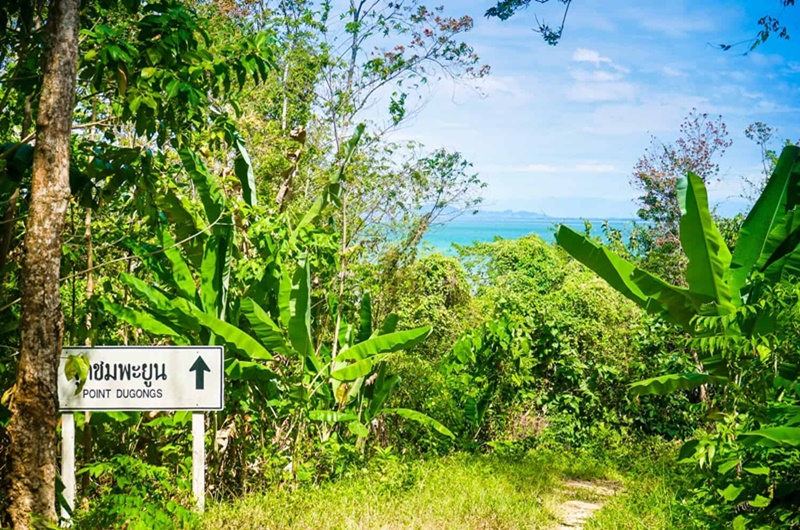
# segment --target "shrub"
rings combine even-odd
[[[193,528],[199,520],[191,508],[189,466],[183,465],[178,473],[164,467],[151,465],[127,456],[118,455],[105,462],[94,463],[80,470],[78,474],[87,473],[98,481],[98,496],[96,501],[76,511],[74,521],[78,529],[99,529],[124,528],[128,530],[162,528]]]

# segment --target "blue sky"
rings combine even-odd
[[[448,14],[469,14],[475,18],[475,28],[465,38],[492,68],[492,74],[480,83],[479,90],[449,81],[438,82],[427,105],[414,120],[393,135],[397,138],[419,140],[430,148],[445,147],[461,151],[486,183],[484,210],[527,210],[554,216],[606,217],[634,217],[636,191],[629,184],[631,169],[649,143],[651,134],[667,142],[676,139],[681,121],[693,107],[713,115],[722,114],[734,143],[721,161],[723,180],[710,188],[711,201],[732,207],[741,189],[741,177],[759,174],[761,161],[758,147],[743,135],[745,127],[758,119],[777,129],[780,138],[800,139],[800,23],[800,7],[783,9],[777,1],[690,1],[646,2],[627,0],[574,0],[560,45],[550,48],[530,29],[536,26],[535,15],[555,24],[561,15],[562,4],[534,5],[505,22],[482,17],[490,2],[444,1]],[[757,33],[757,20],[765,14],[782,15],[795,39],[788,41],[774,39],[745,56],[746,46],[725,53],[713,45],[750,39]]]

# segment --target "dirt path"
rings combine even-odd
[[[572,480],[564,483],[563,488],[563,494],[572,499],[564,501],[560,507],[562,515],[561,521],[553,530],[575,530],[582,529],[587,520],[598,510],[602,507],[606,499],[616,494],[622,488],[618,483]]]

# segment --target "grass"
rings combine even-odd
[[[506,458],[492,455],[457,455],[407,464],[390,462],[360,470],[345,478],[318,486],[304,486],[295,490],[278,489],[262,494],[252,495],[233,503],[221,503],[210,506],[203,520],[203,527],[209,529],[384,529],[545,529],[554,527],[559,521],[561,504],[566,500],[584,497],[586,493],[565,491],[562,485],[567,479],[609,481],[623,485],[625,491],[607,500],[604,506],[587,525],[585,529],[671,529],[674,485],[669,477],[668,461],[660,464],[654,455],[636,456],[637,461],[619,462],[616,458],[548,451],[539,451],[515,458]]]
[[[280,490],[248,497],[232,504],[219,504],[211,507],[204,519],[204,527],[210,529],[400,529],[498,529],[547,528],[557,521],[557,486],[561,480],[561,471],[540,458],[531,457],[515,460],[494,457],[457,455],[404,466],[393,465],[388,472],[371,469],[341,480],[318,487],[305,487],[294,491]]]
[[[676,447],[660,444],[654,446],[638,448],[639,454],[625,459],[615,458],[621,470],[623,489],[621,493],[607,500],[603,507],[585,526],[585,530],[671,530],[685,527],[680,521],[681,513],[676,507],[676,494],[686,485],[688,478],[674,460]]]

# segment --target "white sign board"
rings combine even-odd
[[[224,377],[223,350],[222,346],[158,347],[141,347],[108,346],[104,347],[63,347],[58,374],[59,407],[61,411],[190,410],[197,411],[223,409],[223,383]],[[70,355],[80,356],[85,354],[89,363],[89,371],[84,386],[78,391],[79,381],[66,379],[65,364]]]

